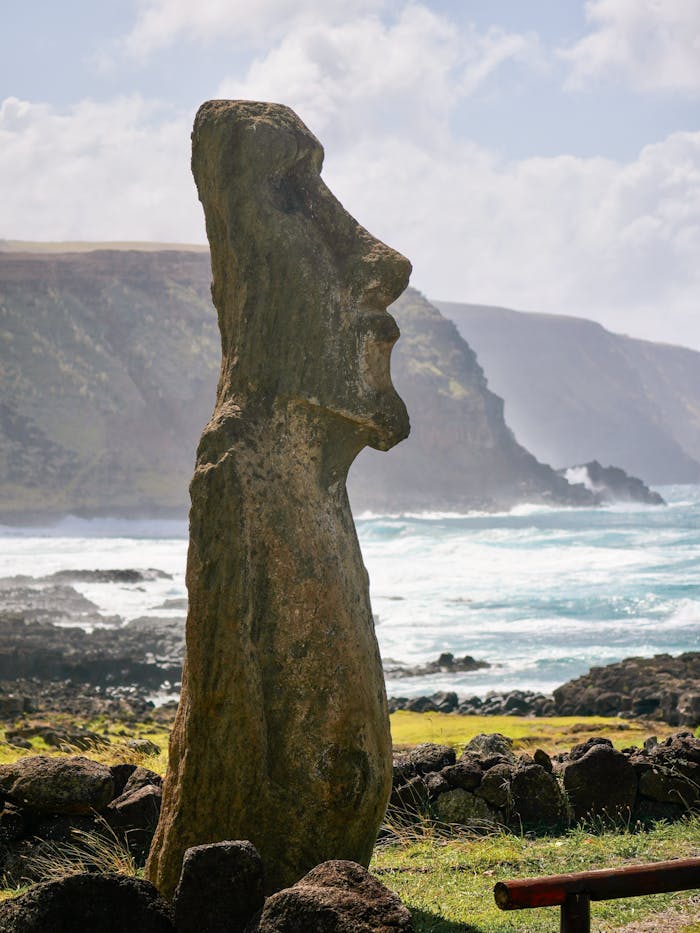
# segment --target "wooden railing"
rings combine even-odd
[[[590,933],[590,902],[700,888],[700,857],[605,870],[584,872],[496,883],[494,895],[497,906],[503,910],[508,910],[555,906],[561,906],[561,933]]]

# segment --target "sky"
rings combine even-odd
[[[189,169],[189,136],[196,107],[209,98],[247,98],[288,103],[322,142],[326,153],[323,178],[352,215],[413,262],[412,284],[429,297],[592,318],[616,332],[700,348],[700,0],[169,0],[0,0],[0,239],[205,242],[204,222]]]

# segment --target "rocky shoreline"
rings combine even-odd
[[[132,721],[149,717],[168,723],[172,718],[180,685],[185,641],[185,599],[167,599],[157,608],[167,614],[134,619],[125,624],[120,616],[102,614],[97,606],[75,589],[72,583],[111,583],[129,586],[167,576],[157,569],[141,570],[63,570],[44,578],[14,577],[0,580],[0,720],[9,721],[24,714],[66,712],[84,719],[104,715]],[[415,697],[393,696],[388,700],[390,711],[533,717],[552,716],[617,716],[655,720],[675,726],[696,726],[700,721],[700,652],[687,652],[676,657],[664,654],[649,658],[634,658],[592,669],[588,673],[557,688],[551,695],[530,691],[491,691],[486,696],[462,695],[450,690]],[[438,673],[462,673],[490,667],[489,661],[445,652],[436,659],[416,666],[385,658],[384,671],[393,681],[414,679]]]
[[[663,654],[648,658],[633,657],[602,667],[591,668],[588,673],[555,689],[551,696],[531,691],[490,692],[484,697],[459,697],[455,691],[441,691],[431,695],[410,698],[392,697],[389,702],[391,712],[398,711],[458,713],[462,715],[565,716],[594,716],[634,718],[663,722],[673,726],[697,726],[700,722],[700,652],[687,652],[677,656]]]

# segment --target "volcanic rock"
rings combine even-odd
[[[634,768],[626,756],[606,744],[599,743],[593,745],[582,755],[566,763],[563,769],[563,783],[572,807],[574,818],[580,820],[601,816],[614,820],[618,818],[626,819],[630,817],[637,793],[637,778]]]
[[[264,902],[262,861],[255,847],[247,841],[224,841],[219,843],[192,847],[185,852],[181,874],[174,898],[175,921],[178,933],[242,933],[248,922],[262,907]]]
[[[409,912],[396,895],[359,865],[348,861],[335,860],[320,864],[292,887],[281,891],[267,899],[259,921],[249,928],[249,933],[299,933],[309,931],[316,933],[413,933],[414,928]]]
[[[0,766],[0,793],[17,805],[41,812],[61,814],[88,814],[103,807],[112,799],[114,788],[113,779],[109,768],[84,757],[56,758],[45,756],[19,758],[15,763]]]
[[[86,873],[72,875],[61,880],[37,885],[24,894],[0,903],[0,932],[5,933],[73,933],[78,930],[95,931],[102,933],[124,933],[130,931],[141,933],[174,933],[170,907],[148,882],[115,874]]]

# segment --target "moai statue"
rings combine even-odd
[[[170,761],[161,815],[146,874],[166,896],[173,893],[187,847],[227,839],[250,839],[263,856],[268,893],[292,884],[318,863],[331,858],[350,859],[367,865],[390,792],[392,764],[387,703],[364,566],[346,493],[347,470],[362,448],[389,449],[409,434],[408,415],[390,380],[390,353],[400,331],[386,308],[407,287],[411,266],[405,258],[374,238],[349,215],[320,179],[323,147],[293,112],[282,105],[242,101],[209,101],[200,108],[194,124],[192,168],[206,220],[213,274],[212,293],[221,331],[222,363],[214,412],[201,438],[192,484],[187,582],[189,597],[186,656],[181,699],[170,743]]]

